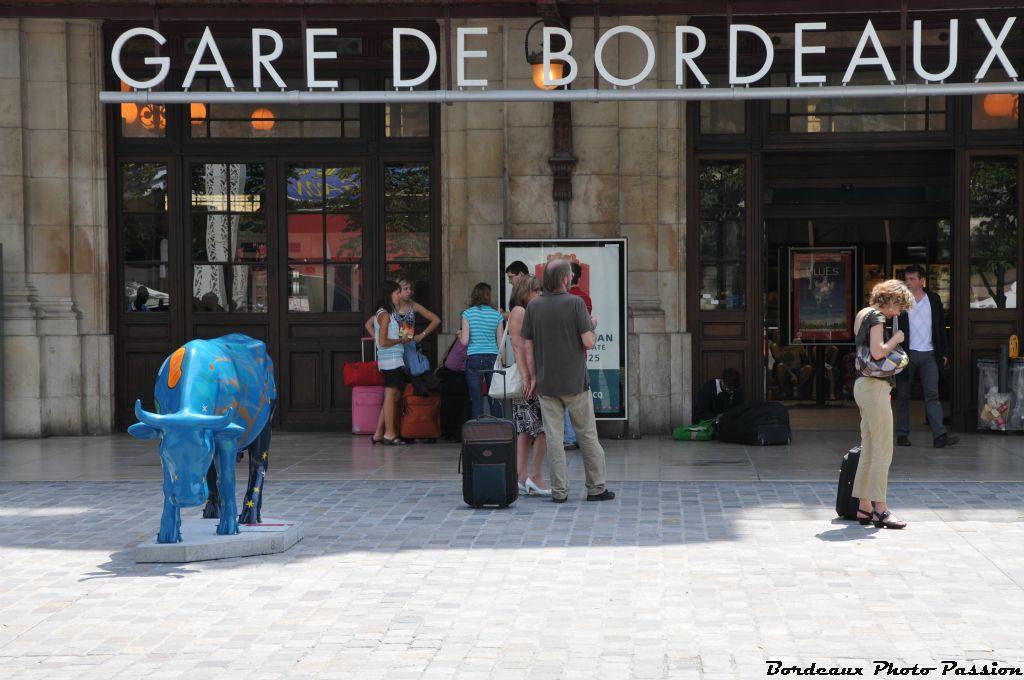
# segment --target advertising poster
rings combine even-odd
[[[595,414],[598,419],[621,420],[627,418],[626,391],[626,239],[578,240],[533,240],[499,239],[499,257],[501,284],[500,303],[506,309],[511,290],[503,270],[513,262],[522,261],[534,275],[542,278],[544,266],[552,259],[564,259],[580,263],[582,274],[578,286],[590,297],[593,307],[592,312],[598,321],[596,346],[587,353],[587,363]]]
[[[855,250],[851,248],[790,248],[790,289],[792,305],[791,343],[816,344],[850,343],[854,341],[853,326],[855,311],[854,300]]]

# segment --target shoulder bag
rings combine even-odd
[[[870,332],[868,344],[857,345],[856,362],[856,369],[864,377],[885,378],[894,376],[903,370],[909,364],[909,358],[906,352],[899,345],[886,356],[881,359],[873,358],[870,348]],[[899,329],[894,316],[893,325],[894,331]]]
[[[415,342],[406,342],[403,347],[406,372],[412,377],[417,377],[430,371],[429,360],[420,350]]]
[[[525,390],[522,378],[514,360],[504,364],[502,357],[507,350],[511,354],[511,349],[506,347],[506,341],[508,334],[508,325],[506,324],[496,360],[494,366],[494,373],[503,375],[503,379],[499,380],[492,375],[488,392],[488,397],[500,400],[518,398],[523,398]]]

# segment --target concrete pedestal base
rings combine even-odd
[[[284,552],[304,537],[302,523],[267,519],[257,525],[239,525],[240,534],[225,536],[215,534],[219,520],[194,517],[181,520],[182,543],[158,544],[155,537],[137,546],[134,560],[139,563],[151,563],[155,562],[178,563],[251,556]]]

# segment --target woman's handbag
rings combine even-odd
[[[501,357],[505,351],[510,351],[506,346],[506,341],[508,330],[506,325],[497,357],[494,366],[494,372],[503,374],[504,379],[500,380],[495,376],[491,377],[488,397],[499,400],[519,398],[523,398],[525,390],[522,378],[514,361],[504,364]]]
[[[894,376],[903,370],[909,364],[909,358],[906,352],[898,346],[885,357],[878,359],[873,358],[870,349],[870,338],[867,345],[857,345],[856,362],[856,369],[863,377],[885,378]],[[897,331],[897,323],[894,318],[893,328]]]
[[[406,342],[403,347],[406,372],[412,377],[417,377],[429,372],[430,368],[428,359],[420,350],[415,342]]]

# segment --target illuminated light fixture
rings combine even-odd
[[[989,94],[984,97],[983,104],[984,111],[988,116],[993,117],[1017,118],[1019,114],[1019,96],[1010,94],[1003,93],[1001,94]]]
[[[129,125],[133,124],[137,119],[139,115],[139,108],[137,104],[131,103],[122,103],[120,109],[121,116],[125,123]],[[130,88],[124,81],[120,81],[120,90],[123,92],[129,92]]]
[[[198,125],[205,122],[207,115],[207,106],[203,103],[192,103],[190,106],[190,117],[193,125]]]
[[[272,130],[275,124],[274,115],[272,111],[266,108],[260,108],[252,112],[251,119],[251,125],[254,130],[259,131],[268,131]]]
[[[138,116],[142,126],[148,130],[160,129],[161,130],[165,129],[167,124],[165,107],[161,105],[146,104],[139,109]]]
[[[544,23],[544,19],[540,19],[531,24],[527,31],[524,45],[524,49],[527,61],[531,66],[533,83],[538,89],[547,90],[553,90],[559,87],[555,85],[546,85],[544,82],[544,75],[543,52],[535,52],[531,53],[529,49],[529,36],[535,26]],[[561,79],[564,75],[565,62],[554,60],[549,61],[548,80],[554,80]]]
[[[137,105],[133,103],[122,103],[120,110],[121,116],[125,123],[129,125],[133,124],[138,119],[139,113],[139,109]]]
[[[532,79],[535,86],[540,89],[547,90],[557,89],[557,85],[544,85],[544,72],[543,61],[537,63],[531,64],[532,70]],[[557,80],[562,78],[564,73],[564,63],[557,61],[553,61],[549,63],[548,80]]]

